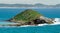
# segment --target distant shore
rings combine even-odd
[[[51,8],[60,8],[60,7],[0,7],[1,8],[21,8],[32,9],[30,8],[35,9],[42,8],[40,9]]]

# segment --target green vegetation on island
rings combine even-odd
[[[9,21],[15,22],[20,24],[17,24],[17,26],[20,25],[27,25],[25,24],[29,25],[40,24],[46,23],[49,24],[53,23],[51,19],[49,18],[44,17],[44,16],[36,11],[31,9],[28,9],[18,14]]]
[[[37,11],[29,9],[28,9],[24,11],[15,16],[12,20],[19,21],[26,21],[26,22],[34,20],[40,17],[41,16],[43,16],[37,12]]]

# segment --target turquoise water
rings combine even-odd
[[[17,23],[6,21],[0,21],[0,25],[6,25],[13,24],[17,24]]]
[[[60,25],[52,25],[54,26],[51,25],[49,26],[41,26],[29,27],[1,27],[0,29],[0,33],[60,33]]]
[[[60,33],[60,25],[48,25],[46,26],[36,26],[24,27],[0,27],[0,33]],[[19,9],[15,8],[16,9],[8,8],[0,8],[0,20],[8,20],[8,19],[12,18],[19,13],[25,10],[26,9],[17,8]],[[36,11],[42,14],[47,17],[52,18],[60,18],[60,9],[56,8],[52,9],[49,9],[45,8],[47,9],[35,9],[33,10],[38,10]],[[5,24],[3,23],[9,24],[6,22],[2,22],[0,21],[0,24]]]

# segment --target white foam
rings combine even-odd
[[[35,25],[23,25],[21,26],[19,27],[26,27],[33,26]]]
[[[39,24],[36,26],[42,26],[47,25],[49,24]]]
[[[60,25],[60,22],[55,22],[51,24],[39,24],[36,26],[40,26],[51,25]]]

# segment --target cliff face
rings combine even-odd
[[[12,19],[11,21],[23,22],[26,22],[34,20],[40,18],[40,16],[43,16],[36,11],[31,9],[28,9],[18,14],[13,18]]]

